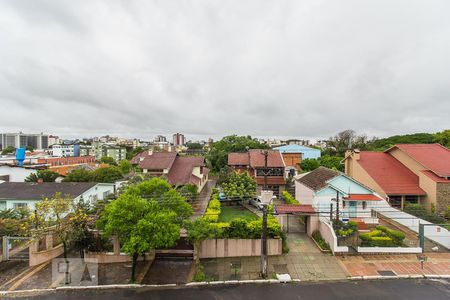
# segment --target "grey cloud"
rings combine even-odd
[[[359,132],[378,136],[419,131],[437,131],[450,127],[450,90],[447,85],[450,72],[450,20],[447,16],[450,6],[447,1],[262,1],[2,1],[0,5],[0,130],[44,131],[69,137],[90,136],[109,133],[132,137],[150,138],[159,133],[183,132],[192,137],[216,137],[231,133],[270,136],[325,137],[351,127]]]

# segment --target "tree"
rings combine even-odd
[[[115,166],[110,166],[108,167],[102,167],[92,171],[91,175],[91,179],[90,181],[102,183],[111,183],[115,182],[115,181],[123,178],[122,172],[121,171],[119,167]]]
[[[229,198],[235,199],[237,198],[242,200],[254,197],[256,192],[256,182],[253,178],[249,176],[247,172],[232,172],[225,181],[220,184],[225,194]]]
[[[130,160],[135,156],[140,153],[144,151],[144,148],[143,148],[139,146],[140,147],[137,147],[131,151],[127,151],[126,156],[127,159]]]
[[[434,136],[434,137],[433,141],[447,147],[450,147],[450,129],[446,129],[448,130],[444,130],[441,132],[437,132]]]
[[[212,143],[212,144],[206,158],[210,166],[213,171],[218,172],[223,168],[227,166],[228,154],[232,152],[244,152],[250,149],[268,149],[269,147],[265,144],[259,142],[258,140],[251,138],[251,136],[242,136],[233,135],[225,137],[219,141]]]
[[[189,221],[185,222],[184,226],[187,232],[187,236],[186,238],[188,242],[194,245],[194,249],[198,249],[200,244],[203,240],[216,238],[221,235],[221,229],[214,225],[205,218],[198,218],[193,221]],[[195,258],[197,264],[199,262],[199,258],[198,253]]]
[[[35,173],[32,173],[28,176],[25,178],[25,182],[38,182],[39,179],[42,179],[44,183],[45,182],[55,182],[55,181],[60,175],[57,173],[50,170],[39,170]]]
[[[63,182],[88,182],[92,181],[92,172],[85,169],[74,169],[76,170],[72,170],[63,180]]]
[[[121,160],[119,163],[119,167],[122,173],[123,174],[127,174],[131,172],[133,167],[132,168],[132,164],[129,161],[125,160]]]
[[[33,147],[28,145],[28,146],[25,147],[26,151],[28,151],[33,152],[34,150],[34,148]]]
[[[55,234],[61,242],[63,246],[63,254],[67,269],[68,271],[68,263],[67,254],[71,236],[70,219],[68,216],[74,200],[68,195],[63,196],[59,191],[53,195],[51,199],[45,198],[36,204],[36,211],[32,216],[32,220],[40,225],[31,232],[35,238],[39,239],[49,234]],[[66,270],[66,283],[68,283],[69,272]]]
[[[137,260],[139,255],[156,248],[173,246],[179,238],[179,226],[176,222],[176,213],[161,208],[155,200],[148,201],[138,195],[131,193],[124,193],[105,207],[105,209],[99,218],[98,225],[104,232],[107,236],[116,235],[123,244],[123,250],[132,257],[132,266],[131,281],[135,282],[135,272]]]
[[[197,198],[198,194],[198,188],[196,185],[192,184],[185,184],[187,185],[183,185],[179,190],[179,193],[183,196],[189,201],[193,201]]]
[[[101,163],[106,164],[113,165],[117,165],[116,160],[115,162],[114,158],[106,156],[102,156],[100,160]]]
[[[341,162],[343,158],[344,157],[333,156],[325,155],[319,158],[319,162],[321,166],[340,171],[344,171],[344,166]]]
[[[82,197],[77,203],[73,205],[73,213],[70,217],[71,242],[73,246],[80,254],[80,258],[84,258],[84,252],[88,247],[94,243],[94,235],[89,229],[92,219],[89,215],[90,208],[89,203],[85,202]]]
[[[398,135],[380,139],[374,139],[367,144],[367,150],[379,151],[383,151],[390,148],[396,144],[426,144],[433,143],[436,136],[432,134],[428,133],[414,133],[416,134]]]
[[[29,209],[8,209],[6,210],[0,211],[0,236],[29,236],[29,229],[30,225],[29,220]]]
[[[3,149],[3,152],[2,150],[1,155],[6,155],[11,154],[15,152],[16,148],[12,146],[8,146],[7,148]]]
[[[309,172],[313,170],[314,170],[320,166],[320,163],[318,159],[303,159],[300,164],[301,169],[305,172]]]

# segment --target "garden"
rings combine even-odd
[[[396,231],[383,226],[376,226],[376,229],[370,232],[360,234],[359,237],[362,247],[405,247],[404,241],[405,237],[405,234],[399,231]]]

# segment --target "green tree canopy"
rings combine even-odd
[[[269,147],[265,144],[259,142],[258,140],[251,138],[251,136],[242,136],[232,135],[225,137],[219,141],[212,143],[209,151],[206,156],[208,162],[210,166],[213,171],[218,172],[227,165],[228,159],[228,154],[232,152],[244,152],[248,149],[268,149]]]
[[[85,169],[74,169],[76,170],[72,170],[63,180],[63,182],[88,182],[92,181],[92,172]]]
[[[35,149],[31,146],[26,146],[26,151],[28,151],[33,152],[34,150]]]
[[[246,199],[254,197],[256,192],[256,182],[253,178],[249,176],[247,172],[237,172],[233,171],[225,180],[225,181],[220,184],[225,194],[228,198],[237,199],[235,198],[242,199]]]
[[[102,156],[100,160],[101,163],[113,165],[117,165],[116,160],[115,162],[114,158],[106,156]]]
[[[39,170],[35,173],[32,173],[28,176],[25,178],[25,182],[38,182],[39,179],[42,179],[44,183],[45,182],[55,182],[55,181],[60,175],[57,173],[50,170]]]
[[[115,181],[123,178],[122,172],[121,171],[119,167],[115,166],[111,166],[107,167],[99,168],[91,172],[91,181],[95,182],[104,183],[111,183],[115,182]]]
[[[121,171],[123,174],[127,174],[131,172],[133,167],[131,163],[132,162],[130,162],[126,160],[121,160],[119,163],[119,167]]]
[[[203,148],[203,147],[200,143],[196,142],[197,143],[187,143],[186,146],[188,149],[195,150],[202,150]]]
[[[434,137],[433,141],[442,145],[450,148],[450,129],[448,129],[441,132],[437,132]]]

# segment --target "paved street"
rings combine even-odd
[[[290,284],[243,284],[220,286],[209,286],[165,289],[139,288],[108,290],[78,290],[53,292],[28,299],[40,299],[44,300],[57,299],[108,299],[156,299],[168,300],[175,299],[193,300],[204,299],[241,299],[250,300],[254,299],[261,300],[270,299],[337,300],[341,299],[350,300],[372,299],[395,300],[446,300],[450,299],[450,282],[443,280],[385,280],[373,281],[341,282]]]

